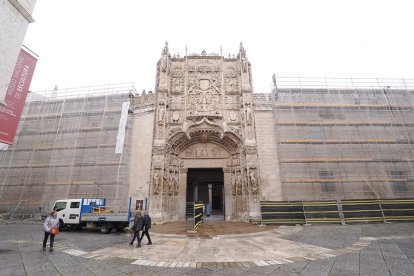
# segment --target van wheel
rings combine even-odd
[[[104,234],[109,234],[107,233],[111,232],[112,229],[110,224],[108,223],[102,223],[100,226],[100,232]]]

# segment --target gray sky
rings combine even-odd
[[[241,40],[246,49],[248,58],[252,65],[254,92],[269,92],[273,73],[278,76],[305,77],[366,77],[413,78],[414,54],[413,22],[414,3],[410,1],[362,1],[308,0],[270,1],[218,0],[201,1],[193,0],[145,0],[37,0],[33,16],[36,22],[29,25],[24,44],[40,56],[30,90],[35,91],[51,89],[57,84],[61,88],[124,82],[133,82],[139,93],[142,89],[154,90],[156,65],[165,42],[169,42],[170,53],[184,55],[186,45],[189,53],[205,51],[219,53],[222,46],[224,56],[237,53]]]

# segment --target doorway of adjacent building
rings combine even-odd
[[[202,201],[205,207],[204,211],[205,220],[224,220],[224,212],[225,208],[224,195],[224,174],[222,168],[195,168],[193,169],[189,168],[187,174],[187,202]]]

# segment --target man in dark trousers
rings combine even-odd
[[[151,239],[149,234],[149,230],[151,227],[151,218],[148,214],[148,211],[146,210],[145,209],[144,214],[143,231],[141,235],[141,237],[139,241],[140,242],[142,241],[144,234],[145,234],[148,240],[147,246],[152,244]]]
[[[142,231],[144,222],[144,219],[142,215],[141,211],[138,211],[135,216],[134,221],[134,223],[131,229],[132,232],[133,230],[133,237],[130,243],[128,244],[132,246],[135,239],[136,237],[138,242],[138,243],[137,247],[141,247],[141,240],[139,236],[140,236],[140,231]]]

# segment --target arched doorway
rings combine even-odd
[[[247,146],[243,146],[240,137],[232,131],[224,131],[220,125],[203,118],[198,122],[191,125],[184,131],[177,130],[171,136],[166,147],[153,147],[151,196],[150,201],[152,213],[154,220],[169,221],[182,220],[186,219],[186,203],[196,197],[205,197],[203,202],[211,204],[211,210],[225,220],[247,220],[258,215],[258,180],[257,152],[255,148]],[[194,196],[195,184],[200,191]]]
[[[205,207],[206,220],[225,220],[225,202],[224,177],[223,168],[189,168],[187,172],[187,202],[202,201]]]

